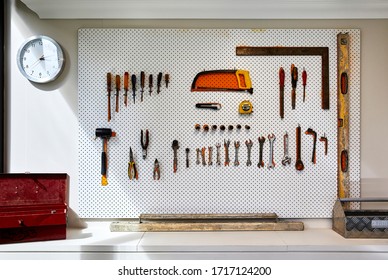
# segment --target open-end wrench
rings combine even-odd
[[[265,141],[265,136],[264,138],[263,136],[258,138],[259,144],[259,159],[258,168],[260,168],[264,167],[263,154],[263,148]]]
[[[202,161],[202,165],[205,166],[206,166],[206,161],[205,157],[206,149],[205,147],[202,147],[201,151]]]
[[[268,169],[273,169],[275,166],[274,158],[273,156],[274,146],[274,142],[276,138],[274,134],[273,133],[269,135],[268,134],[268,138],[270,147],[269,157],[269,161],[268,166],[267,164]]]
[[[251,149],[253,145],[253,143],[251,139],[249,139],[245,141],[245,143],[247,147],[247,160],[246,164],[247,166],[251,166],[252,162],[251,161]]]
[[[291,156],[290,158],[288,150],[289,146],[288,135],[287,131],[284,135],[283,139],[284,141],[284,156],[282,160],[282,164],[285,166],[291,163]]]
[[[196,164],[199,165],[200,163],[200,149],[198,148],[196,148]]]
[[[239,165],[238,154],[239,149],[240,145],[240,142],[238,141],[234,141],[235,153],[235,155],[234,166],[238,166]]]
[[[208,152],[209,150],[208,155],[208,164],[209,166],[213,165],[212,156],[213,147],[209,146],[211,147],[208,147]]]
[[[177,140],[173,140],[172,147],[172,148],[174,152],[173,170],[174,173],[178,172],[177,171],[178,160],[177,155],[177,151],[179,148],[179,144]]]
[[[225,139],[224,142],[225,158],[224,166],[229,166],[230,161],[229,156],[229,151],[230,141],[228,138],[227,142]]]
[[[220,166],[221,165],[220,154],[220,149],[221,145],[220,143],[216,143],[217,154],[216,157],[216,165]]]

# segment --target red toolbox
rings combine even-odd
[[[49,240],[66,239],[67,205],[67,195],[69,176],[66,174],[29,174],[0,174],[0,244]]]

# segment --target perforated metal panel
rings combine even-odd
[[[351,96],[351,143],[349,167],[351,171],[351,196],[358,196],[360,179],[360,30],[187,30],[167,29],[79,29],[79,184],[80,216],[92,218],[113,218],[136,217],[141,213],[241,213],[274,212],[281,217],[306,218],[330,217],[337,190],[337,108],[337,70],[336,35],[340,32],[350,32],[351,71],[349,92]],[[321,110],[321,58],[317,56],[247,57],[235,56],[236,46],[329,46],[330,72],[330,110]],[[190,92],[191,84],[197,72],[218,69],[243,69],[249,71],[254,90],[253,96],[246,92]],[[120,112],[114,112],[114,90],[112,94],[112,120],[107,122],[106,72],[123,75],[125,71],[137,75],[138,80],[135,105],[130,90],[127,108],[123,103],[123,88],[120,94]],[[223,145],[224,139],[231,139],[230,155],[232,163],[224,167],[224,150],[221,146],[222,166],[208,166],[196,165],[196,148],[213,146],[213,163],[215,159],[216,142]],[[102,146],[101,139],[94,140],[95,130],[98,126],[112,128],[118,134],[108,142],[108,187],[101,186],[100,161]],[[272,170],[257,167],[259,152],[258,136],[266,136],[272,132],[276,137],[274,152],[276,167]],[[317,141],[317,164],[311,162],[313,138],[303,133],[310,127],[315,130],[319,137],[325,134],[329,142],[328,156],[324,156],[324,147],[322,142]],[[299,123],[302,128],[302,159],[306,169],[301,172],[295,171],[295,130]],[[281,120],[279,114],[279,86],[278,75],[279,67],[284,67],[286,74],[285,99],[285,118]],[[296,109],[291,111],[291,94],[290,67],[292,63],[299,69]],[[131,146],[139,172],[139,181],[130,181],[127,175],[128,155]],[[292,161],[291,166],[282,166],[283,148],[283,134],[288,131]],[[143,161],[140,140],[140,130],[150,130],[150,142],[147,159]],[[247,99],[253,103],[254,111],[252,115],[238,115],[238,103]],[[163,82],[160,94],[156,94],[156,77],[159,72],[170,74],[170,83],[168,89]],[[223,109],[216,111],[195,109],[195,104],[201,102],[220,102]],[[146,85],[144,101],[140,102],[139,79],[141,70],[146,72]],[[173,173],[173,151],[171,146],[174,139],[179,141],[177,173]],[[153,164],[156,157],[160,163],[161,179],[155,182],[152,177]],[[301,75],[303,66],[307,72],[306,103],[302,102],[302,80]],[[247,152],[245,144],[246,139],[252,139],[252,166],[246,166]],[[193,126],[197,124],[219,125],[217,131],[196,131]],[[234,141],[241,141],[239,152],[240,165],[234,167]],[[148,74],[154,75],[154,90],[150,96],[148,92]],[[185,168],[185,148],[190,148],[190,168]],[[269,158],[269,145],[267,140],[264,146],[264,160],[267,165]],[[219,128],[221,124],[234,126],[234,130],[221,132]],[[243,125],[241,130],[236,129],[237,124]]]

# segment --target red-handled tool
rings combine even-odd
[[[280,87],[279,91],[280,95],[279,97],[280,107],[280,116],[282,120],[284,117],[284,90],[285,74],[284,69],[281,67],[280,66],[279,73],[279,87]]]
[[[295,109],[296,99],[296,90],[298,78],[298,69],[293,63],[291,66],[291,74],[292,92],[292,109]]]
[[[140,76],[140,80],[141,92],[140,90],[141,94],[141,102],[143,102],[143,96],[145,84],[145,75],[144,71],[141,71]]]
[[[151,73],[149,76],[149,93],[150,97],[153,90],[153,76]]]
[[[307,71],[306,73],[305,68],[303,68],[302,76],[303,88],[303,102],[305,102],[305,90],[307,83]]]

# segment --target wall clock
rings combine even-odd
[[[20,71],[24,77],[33,82],[40,83],[46,83],[55,80],[61,73],[64,67],[65,60],[63,50],[57,42],[49,37],[40,35],[28,38],[20,47],[17,54],[17,63]]]

